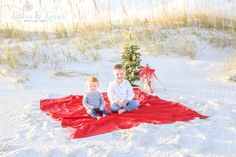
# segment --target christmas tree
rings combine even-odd
[[[132,86],[135,86],[134,82],[137,80],[139,80],[139,76],[138,76],[141,70],[141,65],[140,67],[141,59],[141,55],[139,51],[140,48],[136,45],[132,43],[131,32],[128,37],[124,48],[124,52],[123,52],[121,57],[122,61],[122,64],[126,71],[126,75],[125,78],[130,82]]]

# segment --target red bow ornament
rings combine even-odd
[[[148,87],[149,87],[151,93],[153,93],[152,85],[151,85],[152,83],[151,78],[152,80],[153,76],[157,79],[157,78],[154,72],[155,72],[155,69],[153,69],[147,66],[146,67],[142,66],[141,69],[142,67],[141,73],[140,71],[139,76],[141,80],[146,79]]]

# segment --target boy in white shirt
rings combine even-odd
[[[139,105],[139,101],[137,100],[133,100],[134,96],[133,88],[128,80],[124,79],[125,77],[125,71],[121,64],[118,64],[113,67],[113,72],[115,79],[116,80],[111,81],[109,84],[107,92],[109,101],[110,101],[110,108],[112,112],[117,112],[120,114],[124,112],[129,111],[136,109]]]

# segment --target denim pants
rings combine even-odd
[[[139,105],[140,104],[138,100],[131,100],[133,101],[129,101],[125,107],[121,107],[119,106],[115,103],[110,105],[110,108],[112,112],[117,112],[121,109],[125,109],[127,111],[131,111],[137,108]]]
[[[105,107],[103,111],[98,110],[100,109],[99,108],[96,108],[92,109],[88,109],[86,110],[88,114],[94,118],[97,118],[98,114],[97,116],[97,113],[104,115],[106,115],[107,117],[108,113],[108,112],[106,108]]]

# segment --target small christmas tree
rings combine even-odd
[[[140,67],[141,59],[141,55],[139,51],[140,48],[136,45],[132,43],[131,33],[130,33],[125,46],[124,51],[122,54],[121,58],[122,60],[122,64],[126,71],[126,75],[125,78],[130,82],[132,86],[135,86],[134,82],[137,80],[139,80],[139,74],[141,70],[141,65]]]

